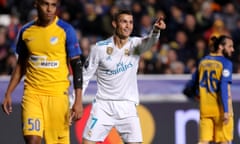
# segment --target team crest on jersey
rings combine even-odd
[[[125,55],[128,56],[130,55],[129,49],[125,49],[124,52]]]
[[[54,45],[58,42],[58,37],[52,37],[50,38],[50,42],[53,46]]]
[[[113,51],[113,48],[111,47],[107,47],[107,50],[106,51],[108,55],[111,55]]]

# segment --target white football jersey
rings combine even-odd
[[[122,48],[118,48],[114,43],[113,36],[105,40],[97,42],[96,45],[91,48],[91,52],[84,65],[83,72],[83,95],[85,91],[90,79],[92,78],[94,74],[96,75],[97,85],[97,90],[96,99],[107,100],[112,100],[116,101],[123,100],[132,101],[138,104],[139,102],[139,96],[137,84],[137,73],[140,54],[147,50],[151,48],[153,44],[155,44],[158,40],[160,33],[151,33],[148,37],[144,38],[138,37],[129,37],[128,41]]]

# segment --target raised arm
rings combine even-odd
[[[160,31],[166,29],[166,25],[163,19],[163,17],[159,17],[161,18],[157,18],[159,19],[154,23],[153,28],[149,35],[147,37],[143,38],[141,45],[140,44],[139,49],[140,53],[142,53],[149,49],[150,48],[155,44],[156,44],[159,39],[160,35]]]

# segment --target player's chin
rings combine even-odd
[[[229,58],[227,59],[231,59],[232,55],[231,53],[224,53],[224,57]]]
[[[44,20],[46,21],[50,21],[54,20],[55,16],[51,14],[52,15],[48,14],[50,15],[44,15]]]
[[[123,34],[119,35],[120,38],[125,39],[129,37],[131,35],[127,33],[121,33]]]
[[[123,34],[123,38],[124,37],[126,38],[130,36],[131,32],[124,32]]]

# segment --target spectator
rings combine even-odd
[[[204,56],[208,54],[209,50],[208,52],[208,47],[207,42],[203,37],[199,37],[195,42],[194,48],[193,57],[197,63],[198,63],[200,59]]]
[[[196,16],[197,22],[199,25],[201,30],[204,31],[208,29],[212,26],[214,22],[215,16],[214,12],[211,6],[212,3],[209,1],[204,1],[201,6],[201,9],[200,10],[196,12]]]
[[[80,25],[79,27],[82,33],[82,35],[90,38],[97,39],[101,39],[102,29],[102,25],[101,27],[102,21],[101,16],[96,13],[95,10],[95,5],[91,3],[85,3],[84,8],[85,6],[85,15],[79,20],[81,24]]]
[[[143,37],[148,35],[152,28],[152,21],[151,17],[147,14],[144,14],[141,18],[140,22],[139,26],[140,24],[139,28],[140,26],[140,33],[139,31],[140,35],[141,36]]]
[[[185,68],[184,63],[179,61],[174,61],[176,62],[172,62],[170,65],[170,69],[172,74],[184,74]]]
[[[91,46],[89,39],[86,37],[82,37],[80,41],[80,45],[82,52],[81,58],[83,63],[84,63],[90,52]]]
[[[11,49],[9,44],[7,40],[7,31],[6,27],[2,26],[0,26],[0,75],[7,75],[11,74],[12,70],[14,67],[16,63],[16,58]]]
[[[186,14],[184,23],[183,27],[183,31],[185,31],[191,46],[193,46],[198,36],[202,35],[201,34],[200,28],[196,21],[196,19],[193,14]]]
[[[102,24],[103,34],[103,38],[107,38],[109,37],[113,34],[112,19],[115,13],[118,11],[118,7],[116,5],[112,5],[114,6],[111,6],[109,10],[106,14],[102,16]]]
[[[169,40],[174,40],[175,36],[176,36],[176,32],[181,28],[183,27],[184,22],[185,18],[185,14],[183,10],[179,7],[176,5],[172,5],[170,8],[170,17],[168,25],[168,29],[167,29]]]
[[[212,27],[207,30],[203,33],[204,35],[205,40],[209,41],[212,36],[216,36],[218,37],[220,35],[225,34],[229,35],[229,32],[226,28],[224,22],[220,19],[216,19],[214,22]]]
[[[229,2],[225,5],[224,5],[222,10],[221,17],[224,23],[227,30],[232,31],[235,29],[236,29],[236,24],[234,24],[238,22],[237,21],[240,16],[238,12],[237,12],[235,7],[233,3],[234,2]]]

